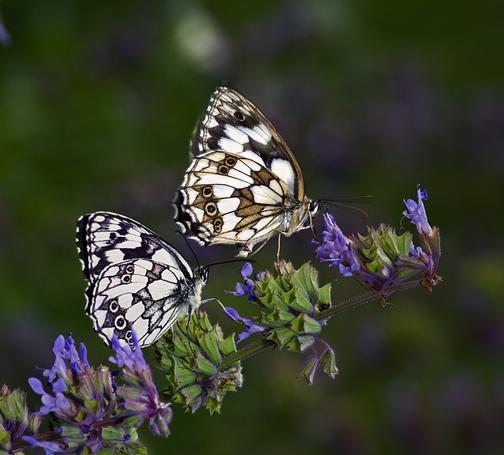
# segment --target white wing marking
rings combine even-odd
[[[254,201],[256,204],[273,205],[277,205],[282,203],[282,197],[277,193],[273,191],[270,187],[263,185],[257,185],[250,188],[250,189],[254,197]]]
[[[291,194],[294,194],[295,182],[295,175],[294,170],[291,165],[287,160],[276,158],[271,162],[271,168],[272,172],[285,182],[288,186],[290,190]]]

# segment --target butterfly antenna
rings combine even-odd
[[[355,196],[333,199],[318,199],[317,202],[326,203],[330,202],[335,203],[350,203],[369,204],[373,204],[375,199],[376,198],[372,195],[358,195],[360,196]]]
[[[373,203],[374,198],[370,195],[366,195],[362,196],[358,196],[349,198],[344,198],[336,200],[326,199],[320,199],[316,201],[336,208],[341,208],[350,210],[360,215],[364,220],[367,224],[369,216],[368,212],[356,206],[347,204],[346,202],[353,201],[362,201],[362,203]]]
[[[195,252],[191,246],[190,243],[187,239],[180,231],[176,231],[176,233],[180,235],[184,240],[184,241],[191,252],[194,258],[199,270],[201,267],[201,266],[197,256],[195,253]]]
[[[364,210],[360,208],[346,204],[342,203],[334,202],[323,201],[322,203],[333,207],[347,209],[357,213],[357,214],[361,216],[366,223],[368,222],[368,213]]]

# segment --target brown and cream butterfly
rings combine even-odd
[[[273,126],[254,104],[232,89],[220,86],[213,94],[202,122],[196,127],[190,147],[192,161],[175,198],[175,220],[184,234],[202,244],[235,244],[238,248],[238,256],[245,257],[251,253],[255,245],[265,243],[274,235],[289,236],[311,225],[311,219],[318,210],[318,203],[306,196],[301,169],[289,147]]]

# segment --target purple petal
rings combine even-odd
[[[33,391],[37,394],[41,395],[45,394],[45,392],[42,383],[38,378],[32,377],[28,379],[28,382]]]
[[[61,378],[54,382],[52,386],[53,393],[61,393],[65,391],[66,389],[66,385],[65,381]]]
[[[80,355],[81,361],[84,366],[88,367],[90,366],[87,357],[87,349],[84,343],[80,343]]]
[[[230,293],[236,296],[242,296],[248,293],[247,289],[245,287],[242,283],[237,283],[235,287],[235,291]]]
[[[50,455],[61,452],[61,449],[59,443],[50,441],[40,441],[30,436],[22,436],[22,439],[32,447],[36,447],[41,448],[45,450],[46,455]]]
[[[231,319],[235,320],[239,320],[240,318],[238,311],[231,307],[225,307],[225,311],[224,311],[226,315],[227,316]]]
[[[253,272],[253,268],[251,263],[245,263],[242,267],[240,271],[240,273],[244,279],[248,278]]]
[[[59,355],[64,351],[65,347],[65,340],[63,336],[61,335],[59,335],[55,341],[53,347],[53,352],[55,355]]]
[[[404,200],[405,205],[407,210],[403,211],[403,215],[407,217],[413,225],[415,223],[418,233],[424,235],[429,235],[432,233],[432,229],[429,224],[425,208],[423,201],[427,199],[427,192],[425,189],[421,189],[419,185],[417,187],[417,194],[418,202],[411,199]]]

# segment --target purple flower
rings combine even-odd
[[[245,317],[241,317],[238,312],[238,311],[231,307],[226,307],[224,312],[229,318],[242,323],[246,328],[246,330],[242,332],[238,335],[238,341],[242,341],[254,334],[261,332],[266,329],[251,319]]]
[[[377,228],[368,228],[367,235],[355,234],[345,236],[336,223],[333,216],[329,214],[324,214],[323,241],[317,244],[316,254],[319,260],[327,263],[332,267],[338,267],[340,274],[346,277],[352,276],[365,287],[379,292],[386,296],[387,291],[404,282],[416,278],[418,274],[423,273],[421,285],[429,289],[439,281],[440,277],[436,275],[441,253],[439,228],[429,226],[423,200],[427,199],[427,192],[417,187],[418,203],[410,199],[405,201],[407,209],[404,213],[416,227],[421,246],[414,246],[412,239],[412,234],[408,232],[398,234],[394,228],[382,224]]]
[[[425,207],[423,203],[424,200],[427,200],[428,196],[426,189],[421,189],[419,184],[417,186],[417,192],[418,202],[411,199],[404,200],[407,210],[403,211],[403,215],[409,219],[411,223],[415,225],[419,234],[424,235],[430,236],[432,233],[432,229],[428,221],[426,212]]]
[[[361,267],[355,251],[352,245],[352,241],[345,236],[335,221],[334,217],[331,214],[327,213],[323,215],[324,220],[323,239],[321,243],[316,242],[318,246],[316,250],[316,256],[322,262],[327,262],[330,267],[338,267],[340,273],[345,277],[349,277],[360,271]]]
[[[240,268],[240,273],[243,279],[243,283],[239,282],[236,285],[234,291],[225,291],[228,293],[237,296],[241,296],[248,295],[248,299],[251,303],[255,299],[254,288],[254,281],[248,277],[253,273],[253,268],[250,263],[246,263]]]
[[[112,339],[112,347],[115,351],[115,356],[110,358],[111,362],[116,364],[121,369],[121,377],[123,384],[117,388],[117,393],[124,401],[123,405],[125,409],[148,421],[148,425],[152,432],[158,435],[168,436],[170,432],[168,426],[172,418],[172,411],[168,404],[160,401],[157,389],[153,381],[152,374],[150,369],[143,356],[141,349],[138,348],[138,342],[135,334],[133,334],[133,347],[119,343],[117,338]]]
[[[133,334],[134,347],[120,345],[117,339],[112,340],[116,355],[110,359],[120,370],[116,373],[103,366],[94,368],[89,365],[86,347],[81,343],[78,351],[72,338],[59,336],[52,347],[55,358],[52,368],[45,370],[42,375],[47,379],[47,387],[37,378],[30,378],[28,382],[33,391],[41,396],[42,405],[38,414],[54,416],[64,428],[74,428],[64,440],[70,450],[79,448],[94,453],[101,449],[103,442],[101,432],[104,427],[113,426],[126,436],[147,420],[152,432],[166,436],[169,434],[168,424],[171,420],[172,412],[168,404],[160,402],[157,390],[153,382],[151,371],[138,346],[136,335]],[[29,439],[24,442],[46,449],[46,453],[51,453],[55,446],[45,445],[35,439]]]
[[[51,455],[59,453],[63,453],[62,452],[64,448],[61,442],[57,442],[38,440],[36,438],[29,436],[23,436],[22,439],[32,447],[35,447],[44,449],[46,455]]]

